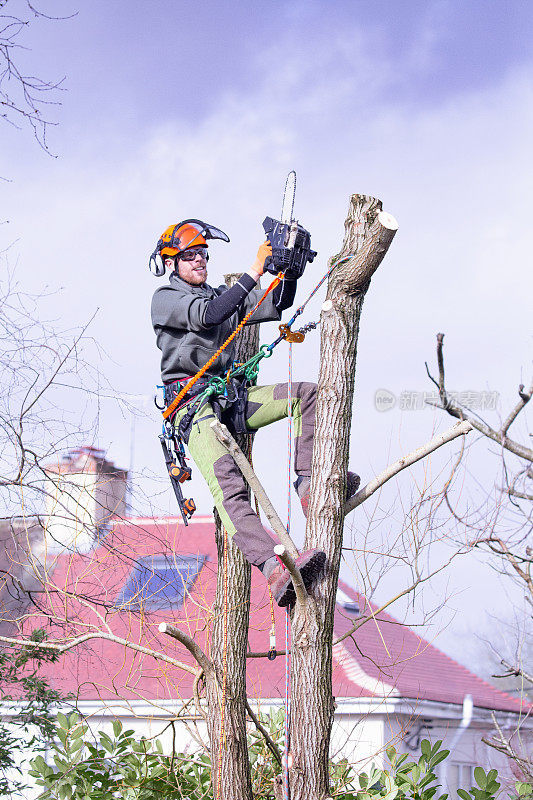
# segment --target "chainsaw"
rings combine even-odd
[[[311,234],[293,218],[296,186],[296,173],[292,170],[287,177],[284,194],[280,221],[271,217],[266,217],[263,223],[263,228],[267,238],[272,246],[272,256],[265,262],[265,269],[273,274],[283,273],[287,277],[297,279],[301,277],[308,263],[312,263],[317,253],[311,249]]]

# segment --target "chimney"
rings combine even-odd
[[[47,494],[45,525],[46,546],[49,553],[61,551],[65,548],[85,552],[93,546],[94,542],[106,534],[111,518],[125,516],[128,478],[128,472],[118,468],[111,462],[106,460],[103,451],[92,447],[83,447],[72,450],[56,464],[50,464],[45,467],[46,475],[45,489]]]

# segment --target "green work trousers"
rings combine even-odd
[[[260,567],[274,555],[273,547],[277,543],[263,527],[249,502],[247,487],[241,473],[229,453],[217,439],[210,425],[216,415],[207,401],[198,409],[193,420],[188,443],[190,453],[208,485],[225,528],[250,563]],[[294,467],[297,476],[310,476],[315,417],[316,385],[312,383],[299,382],[293,383],[291,392],[294,433]],[[288,383],[249,387],[245,415],[247,427],[252,432],[286,417],[288,410]],[[188,408],[177,411],[175,422],[176,427]]]

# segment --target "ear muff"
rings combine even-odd
[[[152,273],[157,277],[162,277],[165,273],[165,265],[163,260],[157,248],[151,255],[149,261],[149,268]]]

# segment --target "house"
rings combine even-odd
[[[206,738],[205,722],[193,699],[194,661],[183,645],[159,632],[160,622],[172,623],[193,637],[208,651],[217,566],[213,517],[195,515],[187,528],[180,517],[107,517],[102,524],[92,526],[91,537],[65,535],[63,547],[47,550],[41,561],[44,579],[40,594],[33,592],[35,611],[21,624],[24,632],[43,626],[51,639],[77,644],[63,654],[60,664],[49,667],[48,676],[55,689],[75,695],[78,707],[96,726],[106,725],[119,716],[127,727],[151,736],[158,735],[170,746],[169,720],[178,720],[177,749],[197,749]],[[514,729],[526,712],[519,701],[488,684],[388,614],[379,610],[342,581],[337,598],[333,660],[333,683],[336,706],[332,753],[346,756],[356,765],[382,761],[384,747],[389,741],[416,754],[422,738],[443,739],[453,750],[443,777],[453,797],[458,785],[471,785],[473,767],[478,764],[510,773],[504,758],[482,744],[481,736],[490,734],[494,712],[503,728]],[[253,569],[247,671],[248,693],[251,704],[261,711],[280,708],[284,703],[285,659],[279,655],[272,661],[254,656],[269,650],[271,611],[267,586],[259,572]],[[277,648],[283,650],[285,611],[274,606]],[[81,480],[82,491],[86,492],[87,483]]]

